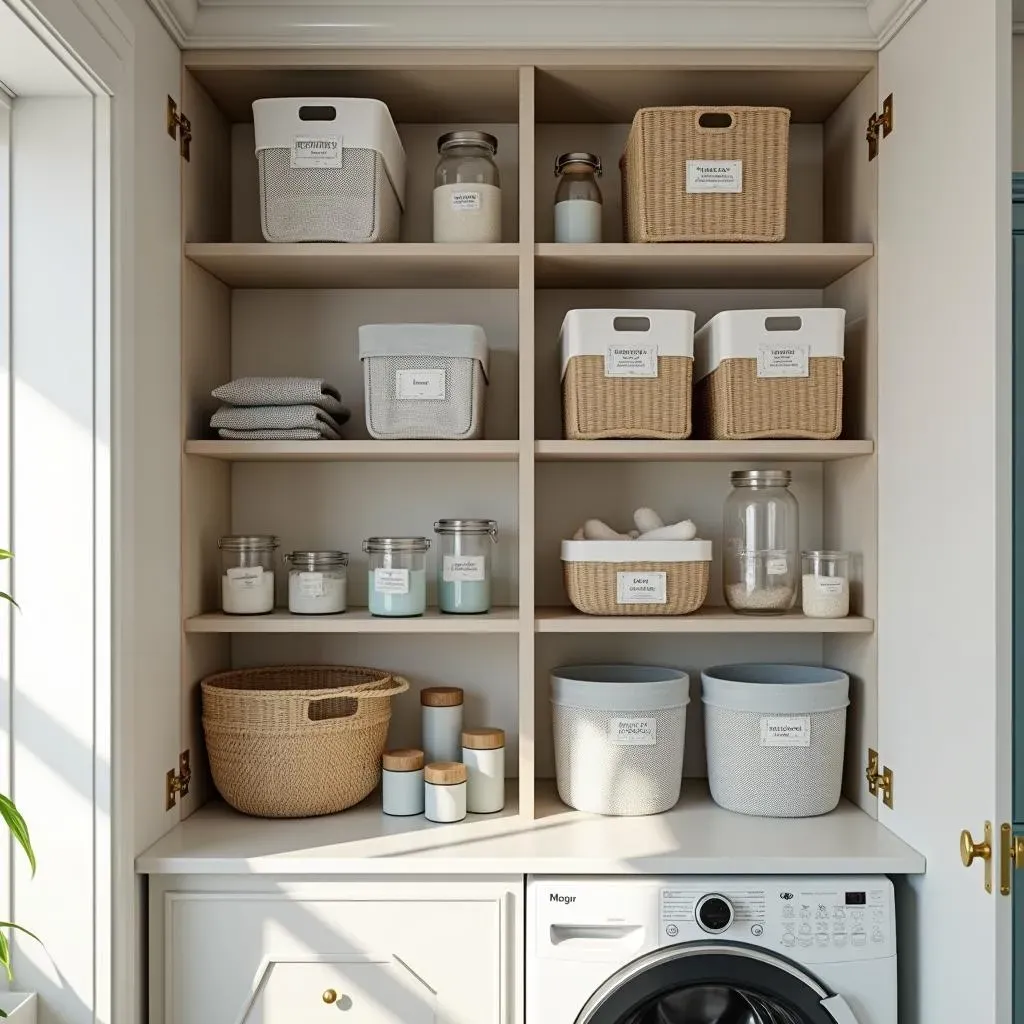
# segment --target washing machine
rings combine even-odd
[[[528,879],[526,992],[528,1024],[897,1024],[897,966],[893,888],[886,877],[673,877],[561,878],[536,876]]]

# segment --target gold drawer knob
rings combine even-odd
[[[336,1003],[338,996],[337,992],[332,987],[324,991],[322,995],[322,1001],[326,1004],[330,1005]]]
[[[977,858],[987,862],[991,857],[992,853],[990,841],[976,842],[968,830],[964,830],[961,834],[960,849],[962,863],[966,867],[970,867]]]

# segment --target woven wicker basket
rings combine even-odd
[[[780,107],[657,107],[640,109],[634,117],[621,162],[625,238],[632,242],[733,241],[781,241],[785,237],[787,204],[789,129],[790,112]],[[688,161],[742,161],[742,192],[687,191]],[[701,122],[725,117],[726,126],[704,126]]]
[[[225,800],[240,812],[263,817],[300,817],[336,813],[359,803],[377,786],[391,713],[391,697],[409,689],[406,680],[375,669],[328,666],[284,666],[224,672],[202,680],[203,726],[214,783]]]

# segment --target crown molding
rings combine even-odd
[[[868,0],[867,9],[868,20],[872,31],[875,33],[879,50],[887,44],[926,0]]]
[[[878,34],[869,15],[869,4],[902,7],[903,0],[616,0],[446,0],[442,2],[350,0],[296,3],[264,0],[148,0],[180,47],[192,49],[292,47],[327,48],[445,47],[558,49],[604,46],[623,48],[673,47],[706,48],[878,49]]]

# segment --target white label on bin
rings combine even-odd
[[[485,556],[464,556],[460,557],[444,555],[442,563],[443,582],[476,582],[485,580]]]
[[[607,347],[605,358],[605,377],[627,377],[658,378],[658,345],[615,344]]]
[[[450,195],[451,210],[462,212],[477,211],[481,210],[481,194],[476,191],[452,191]]]
[[[374,590],[380,594],[407,595],[410,590],[408,569],[383,569],[379,568],[374,570]]]
[[[773,746],[796,747],[809,747],[811,740],[811,723],[810,716],[763,716],[760,720],[760,745],[764,747]]]
[[[766,572],[768,576],[777,576],[786,574],[788,570],[788,560],[784,557],[769,557],[766,562]]]
[[[846,581],[844,577],[834,577],[814,576],[814,585],[819,595],[826,596],[840,596],[845,592]]]
[[[639,573],[617,572],[617,604],[667,604],[667,572]]]
[[[292,169],[305,168],[341,168],[343,164],[343,148],[341,135],[331,137],[294,137],[290,154],[290,165]]]
[[[743,162],[739,160],[686,160],[686,193],[743,193]]]
[[[784,345],[765,343],[758,346],[757,357],[757,378],[805,378],[809,376],[810,345]]]
[[[657,741],[657,720],[652,718],[611,718],[608,724],[608,739],[612,744],[632,746],[639,745],[655,745]]]
[[[255,589],[259,584],[264,571],[260,565],[255,567],[236,567],[227,569],[226,574],[231,588],[241,590]]]
[[[421,369],[419,370],[396,370],[396,397],[401,400],[445,400],[445,371],[441,369]]]
[[[300,572],[298,576],[299,591],[302,596],[313,597],[321,597],[325,596],[326,592],[325,582],[323,573],[319,572]]]

